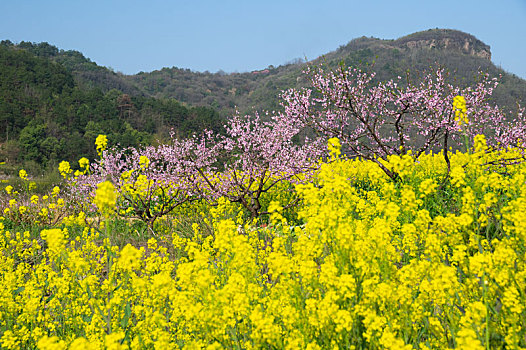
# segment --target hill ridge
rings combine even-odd
[[[131,146],[154,141],[154,137],[167,137],[172,126],[179,135],[201,130],[205,127],[219,129],[225,117],[234,113],[252,113],[256,110],[280,110],[279,93],[289,88],[308,87],[308,80],[303,72],[307,65],[322,63],[332,69],[340,63],[368,70],[375,69],[377,82],[405,75],[407,71],[420,72],[438,64],[450,71],[450,82],[459,86],[473,85],[477,80],[480,69],[493,77],[500,77],[500,83],[493,95],[493,103],[513,111],[517,103],[526,104],[526,81],[495,66],[491,61],[490,47],[470,34],[451,29],[433,29],[410,34],[396,39],[356,38],[328,53],[308,62],[299,60],[275,67],[270,66],[252,72],[226,73],[195,72],[189,69],[173,67],[130,75],[124,75],[97,64],[77,51],[63,51],[47,43],[21,42],[17,45],[7,40],[0,41],[0,163],[6,159],[50,165],[60,159],[75,159],[79,153],[93,152],[92,143],[97,133],[109,133],[110,141]]]

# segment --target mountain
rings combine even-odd
[[[418,72],[439,64],[448,69],[454,83],[462,86],[474,84],[480,69],[493,77],[499,77],[500,84],[492,96],[495,104],[513,110],[518,102],[525,106],[526,96],[526,81],[493,65],[490,47],[470,34],[448,29],[432,29],[392,40],[364,37],[355,39],[337,49],[309,62],[298,60],[277,67],[271,66],[247,73],[199,72],[173,67],[128,76],[96,64],[77,51],[65,51],[46,43],[21,42],[16,44],[6,40],[0,42],[0,163],[4,161],[14,169],[21,164],[26,168],[41,171],[64,159],[74,161],[81,156],[95,157],[93,142],[98,133],[108,134],[111,143],[123,146],[135,146],[167,139],[170,130],[182,136],[208,128],[219,132],[224,124],[224,118],[238,110],[242,113],[280,109],[278,94],[284,89],[308,86],[308,81],[303,72],[308,65],[322,64],[335,68],[340,62],[367,70],[375,70],[378,82],[404,75],[409,71],[418,79]]]
[[[75,79],[78,86],[84,89],[99,88],[102,92],[106,92],[112,89],[116,89],[126,94],[137,96],[144,96],[145,94],[137,87],[122,78],[122,74],[116,73],[106,67],[100,66],[86,57],[80,52],[73,50],[60,50],[56,47],[46,42],[38,43],[34,43],[22,41],[16,45],[7,40],[3,40],[1,46],[14,48],[25,51],[37,57],[50,60],[63,66]]]
[[[470,34],[448,29],[431,29],[392,40],[363,37],[355,39],[337,49],[309,62],[298,61],[277,67],[270,66],[264,69],[245,73],[224,73],[194,72],[188,69],[176,68],[165,68],[148,73],[141,72],[135,75],[123,76],[124,79],[151,96],[176,99],[194,105],[212,106],[231,114],[236,106],[243,112],[265,109],[271,110],[279,108],[278,97],[280,91],[288,88],[308,85],[302,72],[308,64],[324,63],[333,67],[342,61],[347,65],[376,71],[376,80],[386,80],[399,76],[405,76],[408,70],[414,73],[434,66],[436,62],[449,70],[456,84],[463,85],[473,84],[477,78],[479,70],[487,72],[493,77],[500,77],[500,84],[493,95],[496,104],[509,108],[515,108],[517,101],[526,102],[526,81],[494,65],[491,61],[490,47]]]
[[[94,141],[98,134],[106,134],[111,144],[118,144],[124,147],[150,144],[158,139],[166,139],[172,129],[177,135],[189,135],[208,128],[219,132],[224,120],[213,108],[198,106],[187,106],[173,99],[155,98],[147,96],[136,87],[109,70],[90,61],[77,52],[64,52],[46,43],[35,44],[23,42],[17,45],[4,40],[0,44],[0,164],[0,172],[14,172],[20,165],[31,173],[36,174],[56,166],[62,159],[75,163],[82,156],[95,158]]]

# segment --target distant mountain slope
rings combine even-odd
[[[71,73],[80,87],[85,89],[94,88],[99,88],[101,91],[106,92],[112,89],[116,89],[124,93],[136,96],[146,95],[140,89],[123,78],[122,74],[116,73],[106,67],[100,66],[86,57],[80,52],[72,50],[61,50],[54,46],[46,42],[38,43],[27,42],[23,41],[15,45],[7,40],[3,40],[1,46],[25,50],[37,57],[44,58],[62,65],[67,71]]]
[[[0,44],[0,163],[7,162],[0,167],[0,175],[8,169],[14,170],[21,165],[34,175],[49,167],[55,168],[59,161],[67,160],[75,163],[82,156],[95,158],[94,143],[97,134],[107,134],[111,144],[119,144],[124,147],[152,143],[158,138],[167,138],[171,130],[180,135],[187,135],[201,131],[206,128],[219,131],[224,122],[216,110],[202,106],[192,107],[186,106],[173,99],[158,99],[139,93],[130,96],[115,88],[130,86],[128,82],[106,72],[106,68],[97,66],[79,54],[57,53],[58,49],[47,44],[31,44],[23,43],[16,45],[3,40]],[[94,72],[95,80],[86,79],[90,70]],[[81,73],[75,79],[73,69]],[[131,86],[131,91],[138,91],[136,87]],[[108,76],[111,81],[100,79]],[[98,87],[106,82],[108,86]]]
[[[219,130],[224,123],[224,117],[233,113],[236,107],[241,113],[279,109],[279,92],[288,88],[308,86],[308,81],[302,71],[310,64],[324,64],[332,68],[343,61],[346,65],[375,70],[377,80],[381,81],[404,75],[409,70],[418,78],[418,72],[435,66],[436,61],[451,72],[450,77],[458,85],[474,84],[480,69],[495,77],[501,76],[499,86],[494,93],[494,103],[511,109],[515,108],[517,101],[526,106],[526,81],[495,66],[491,61],[490,47],[469,34],[453,30],[435,29],[416,33],[394,40],[361,37],[353,40],[337,49],[309,62],[297,61],[277,67],[270,66],[260,70],[246,73],[198,72],[174,67],[127,76],[98,65],[79,52],[61,50],[47,43],[22,42],[15,44],[7,40],[0,41],[0,162],[5,161],[9,164],[25,163],[25,167],[43,168],[63,159],[74,160],[83,155],[94,156],[93,141],[98,133],[108,133],[111,141],[128,147],[151,142],[156,138],[165,138],[172,127],[181,136],[208,128]]]
[[[353,40],[334,51],[314,60],[309,64],[325,62],[331,67],[342,61],[349,65],[365,68],[373,64],[379,80],[386,80],[400,75],[404,76],[407,70],[414,72],[429,68],[437,62],[448,69],[458,85],[473,84],[480,70],[487,72],[492,76],[503,76],[500,80],[501,84],[494,94],[496,104],[511,108],[515,107],[517,101],[526,102],[526,81],[495,66],[491,61],[490,47],[469,34],[454,30],[434,29],[416,33],[394,40],[361,37]],[[247,73],[202,73],[174,67],[123,77],[128,81],[152,96],[161,97],[172,97],[187,103],[214,107],[231,113],[236,105],[243,112],[254,109],[278,109],[278,95],[281,90],[293,87],[303,86],[307,83],[302,73],[306,65],[303,61],[276,67],[272,67]]]
[[[414,33],[395,40],[386,40],[364,37],[354,39],[337,49],[307,63],[300,60],[276,67],[272,66],[256,71],[244,73],[225,73],[195,72],[188,69],[174,67],[161,69],[151,72],[142,72],[135,75],[123,75],[93,62],[77,51],[64,51],[45,43],[36,44],[25,42],[18,43],[17,48],[24,48],[39,57],[46,57],[64,66],[73,76],[78,86],[82,88],[98,88],[105,92],[115,89],[132,96],[150,96],[158,98],[172,98],[190,105],[213,107],[225,115],[233,113],[236,106],[241,112],[266,109],[270,110],[279,108],[278,94],[286,88],[306,86],[308,82],[302,72],[308,64],[317,64],[323,62],[333,67],[339,62],[366,69],[372,65],[378,80],[386,80],[398,76],[405,76],[407,71],[416,72],[428,69],[437,62],[448,69],[456,83],[462,85],[473,84],[479,70],[487,72],[492,76],[499,77],[501,83],[494,95],[495,103],[513,109],[518,101],[526,105],[526,81],[494,65],[491,61],[491,52],[490,47],[470,34],[448,29],[431,29],[426,31]]]

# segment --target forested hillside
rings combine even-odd
[[[433,29],[392,40],[362,37],[353,40],[334,51],[308,62],[299,59],[278,67],[270,66],[257,71],[241,73],[200,72],[174,67],[129,76],[98,65],[77,51],[65,51],[46,43],[21,42],[16,44],[4,39],[0,44],[0,162],[5,162],[0,171],[21,165],[35,172],[40,172],[64,159],[72,161],[83,155],[94,156],[93,139],[100,133],[108,134],[110,143],[131,146],[166,140],[172,128],[178,135],[187,135],[208,128],[218,131],[224,123],[225,116],[232,115],[238,109],[242,114],[255,111],[280,109],[278,96],[282,90],[307,86],[308,79],[303,72],[309,65],[323,64],[333,68],[340,63],[376,72],[375,80],[384,81],[399,76],[418,81],[422,71],[440,65],[448,69],[450,81],[459,86],[474,85],[482,71],[499,78],[500,84],[493,94],[492,101],[507,110],[516,110],[517,103],[526,104],[526,81],[495,66],[491,61],[491,48],[470,34],[452,30]]]
[[[80,76],[85,77],[92,67],[95,77],[113,77],[106,68],[100,67],[74,52],[59,52],[56,48],[45,43],[41,44],[22,43],[17,46],[5,41],[0,46],[0,162],[6,162],[2,169],[7,170],[20,164],[33,173],[39,173],[63,160],[75,161],[81,156],[94,156],[93,142],[98,134],[108,134],[110,143],[125,146],[134,146],[151,143],[158,139],[166,139],[172,129],[180,135],[188,135],[206,128],[217,130],[222,124],[217,110],[204,107],[188,107],[172,99],[152,98],[140,93],[134,95],[126,94],[117,87],[129,92],[138,90],[126,89],[126,83],[119,79],[108,85],[114,87],[103,89],[105,80],[93,79],[92,84],[74,75],[74,69],[84,68]],[[75,57],[80,59],[76,65],[72,63]]]
[[[270,66],[257,71],[242,73],[203,73],[175,67],[123,77],[149,94],[158,97],[172,97],[189,103],[216,107],[222,110],[233,111],[235,105],[243,112],[248,112],[254,109],[274,109],[279,108],[277,97],[281,90],[305,85],[307,81],[302,73],[308,65],[324,63],[333,67],[342,62],[349,66],[354,66],[375,71],[377,80],[383,81],[400,76],[404,77],[408,71],[413,72],[413,79],[418,79],[418,72],[433,67],[437,63],[447,68],[454,83],[463,86],[472,85],[478,78],[479,70],[489,73],[493,77],[500,77],[501,84],[494,93],[494,103],[514,109],[517,101],[526,101],[526,81],[495,66],[491,61],[491,52],[489,46],[469,34],[454,30],[434,29],[416,33],[394,40],[385,40],[374,38],[362,37],[353,40],[334,51],[306,63],[299,59],[291,63],[276,67]]]

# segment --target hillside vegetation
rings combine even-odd
[[[3,41],[0,47],[0,162],[6,162],[2,169],[7,172],[21,164],[32,173],[40,173],[50,166],[54,167],[62,160],[76,160],[82,155],[92,158],[96,155],[91,146],[96,136],[102,133],[108,134],[111,144],[118,144],[124,147],[150,144],[157,139],[167,138],[171,130],[180,135],[187,135],[207,128],[218,131],[221,123],[217,110],[205,107],[188,107],[173,99],[153,98],[140,93],[131,96],[122,91],[137,92],[114,74],[108,74],[106,68],[99,67],[85,59],[76,65],[71,63],[82,56],[76,52],[61,52],[46,43],[40,44],[21,43],[17,46]],[[83,69],[78,77],[75,69]],[[87,80],[83,78],[93,76],[97,79]]]
[[[73,164],[63,161],[57,166],[63,181],[44,193],[34,193],[36,183],[20,168],[16,185],[0,183],[0,347],[4,349],[313,349],[526,349],[526,114],[522,108],[510,124],[504,111],[489,104],[496,82],[485,74],[478,84],[462,87],[449,84],[444,69],[439,68],[422,76],[421,81],[379,80],[376,74],[343,65],[330,69],[314,66],[307,75],[311,89],[290,89],[281,95],[283,111],[226,117],[223,133],[209,132],[189,138],[172,137],[168,143],[141,147],[112,147],[107,133],[97,135],[94,144],[95,159],[81,158]],[[100,91],[95,106],[115,95],[122,122],[133,119],[130,104],[142,112],[141,101],[159,102],[150,97],[131,97],[117,91],[81,90],[59,64],[24,56],[46,69],[28,69],[26,86],[46,87],[32,93],[38,103],[52,87],[47,106],[78,92]],[[47,133],[52,119],[50,112],[43,127]],[[313,137],[307,137],[304,129],[314,130]],[[460,149],[450,149],[454,141]]]
[[[19,174],[21,186],[7,186],[0,200],[0,278],[3,310],[0,320],[0,343],[3,349],[359,349],[517,349],[526,347],[526,161],[524,148],[526,117],[501,134],[515,137],[486,137],[478,128],[485,123],[490,131],[500,128],[501,113],[478,98],[492,87],[460,90],[441,84],[438,77],[421,88],[379,84],[370,86],[370,75],[351,69],[340,75],[341,70],[316,75],[312,82],[323,97],[305,102],[304,89],[286,97],[287,111],[266,122],[240,115],[228,120],[224,135],[208,135],[140,149],[108,149],[106,135],[99,135],[94,143],[100,158],[91,163],[85,158],[79,160],[82,170],[73,172],[66,161],[59,168],[67,182],[42,196],[31,192],[32,183],[23,169]],[[432,144],[464,135],[464,152],[421,152],[404,141],[412,128]],[[328,134],[297,146],[289,140],[300,132],[302,124],[316,125]],[[338,122],[358,118],[368,130],[343,132]],[[352,100],[358,103],[356,110],[332,119],[334,108]],[[390,139],[385,131],[391,119],[400,119],[395,128],[403,137]],[[350,159],[341,152],[345,147],[365,157]],[[379,141],[374,149],[360,138],[373,138]],[[338,95],[331,89],[354,88]],[[291,113],[307,106],[302,115]],[[408,117],[419,114],[421,122]],[[225,159],[222,170],[215,165]]]
[[[174,67],[123,77],[150,95],[158,97],[172,97],[191,104],[213,106],[221,110],[233,111],[236,105],[241,112],[266,109],[271,110],[279,108],[277,97],[282,90],[304,86],[308,84],[302,73],[308,65],[324,63],[332,68],[343,61],[346,66],[365,68],[373,66],[377,80],[384,81],[400,76],[404,77],[409,70],[417,80],[417,72],[428,69],[438,63],[447,69],[451,74],[451,82],[461,86],[472,85],[478,79],[480,70],[489,73],[491,77],[500,77],[500,84],[494,94],[494,103],[512,109],[516,108],[516,101],[526,101],[526,81],[495,66],[491,61],[490,47],[469,34],[453,30],[434,29],[416,33],[394,40],[383,40],[375,38],[362,37],[353,40],[334,51],[307,63],[301,60],[277,67],[271,66],[253,72],[225,74],[225,73],[194,72],[188,69]]]
[[[149,144],[159,139],[166,140],[171,130],[182,137],[206,128],[219,131],[228,115],[266,110],[281,110],[278,95],[285,89],[306,87],[310,84],[303,72],[308,66],[322,64],[334,69],[339,63],[376,72],[375,81],[385,81],[411,72],[410,79],[418,80],[423,70],[434,68],[437,63],[450,71],[448,82],[462,87],[472,85],[480,78],[479,70],[486,72],[492,77],[499,77],[500,84],[492,95],[493,103],[515,112],[517,103],[526,101],[526,81],[495,66],[491,61],[491,52],[489,47],[471,35],[457,31],[435,29],[409,35],[395,40],[385,40],[364,37],[355,39],[335,50],[310,62],[299,60],[277,67],[272,66],[256,71],[243,73],[199,72],[174,67],[131,75],[126,75],[98,65],[77,51],[63,51],[47,43],[20,42],[16,44],[4,39],[0,45],[0,161],[8,163],[0,168],[0,172],[14,172],[21,164],[32,173],[38,173],[64,159],[71,161],[82,155],[96,156],[90,146],[99,133],[107,134],[111,144],[134,146]]]

